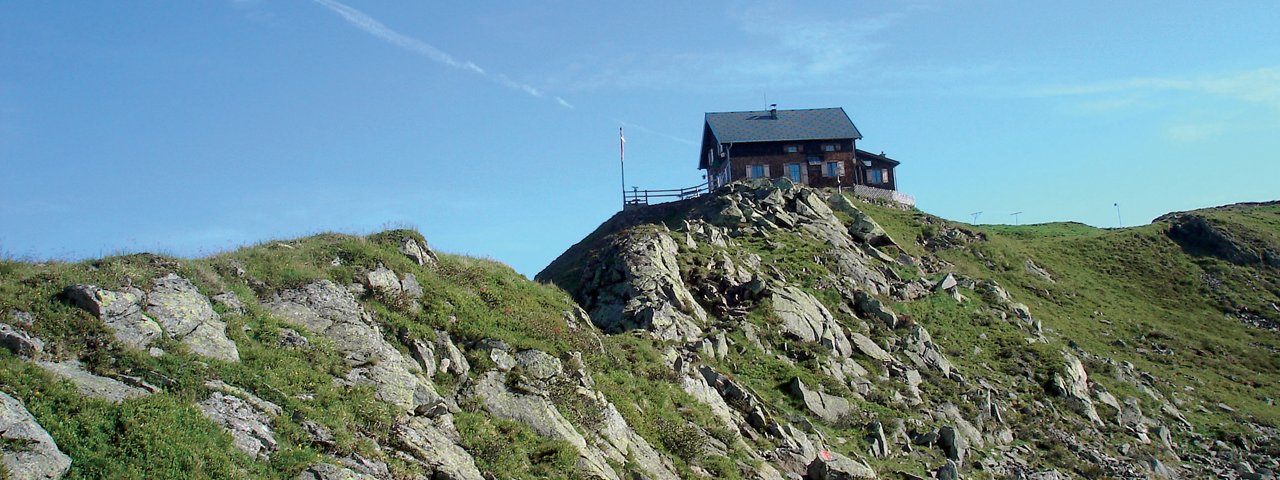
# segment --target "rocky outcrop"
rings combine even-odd
[[[347,468],[338,466],[330,463],[318,463],[303,470],[296,478],[296,480],[376,480],[376,477],[357,472]]]
[[[480,480],[484,478],[476,467],[472,456],[457,444],[458,435],[446,416],[434,419],[419,417],[404,417],[393,427],[392,434],[397,448],[408,453],[414,458],[428,467],[434,473],[431,478],[445,480]]]
[[[588,311],[593,322],[606,332],[614,333],[637,329],[649,331],[657,338],[667,340],[695,340],[703,335],[702,326],[708,316],[683,283],[677,258],[678,246],[665,230],[647,230],[618,240],[598,259],[595,267],[584,270],[589,276],[574,294]]]
[[[833,210],[849,215],[852,219],[849,226],[849,234],[859,241],[867,243],[876,247],[892,245],[896,244],[888,234],[874,219],[857,208],[846,196],[839,194],[832,194],[828,200]]]
[[[239,355],[236,345],[226,336],[226,325],[213,309],[209,299],[202,295],[190,281],[174,274],[170,274],[154,280],[152,288],[146,297],[146,311],[165,331],[170,337],[178,339],[193,353],[210,358],[231,362],[239,362]]]
[[[376,388],[377,398],[409,410],[425,405],[434,405],[440,399],[429,380],[420,375],[421,370],[415,363],[386,341],[370,314],[362,308],[350,292],[328,280],[323,280],[298,289],[281,292],[276,298],[264,304],[273,314],[297,323],[315,333],[330,339],[344,356],[344,360],[351,369],[345,379],[360,384],[369,384]]]
[[[63,290],[62,296],[75,305],[87,311],[104,322],[117,341],[126,346],[143,350],[165,332],[158,323],[142,313],[142,304],[145,294],[140,290],[132,287],[119,291],[111,291],[91,285],[72,285]]]
[[[219,392],[215,392],[196,405],[209,419],[221,426],[231,434],[234,446],[252,457],[267,458],[278,449],[278,444],[270,427],[271,417],[241,398]]]
[[[72,462],[70,458],[59,450],[53,439],[27,410],[20,401],[0,391],[0,459],[12,480],[55,480],[63,477],[69,469]]]
[[[15,355],[22,357],[33,359],[38,359],[43,357],[45,344],[42,340],[31,335],[22,329],[6,324],[0,324],[0,346],[11,351]]]
[[[781,323],[782,333],[804,342],[819,343],[832,350],[834,354],[844,357],[849,356],[853,350],[849,339],[844,330],[835,320],[830,311],[811,295],[797,288],[788,286],[772,289],[771,299],[774,311]]]
[[[578,467],[591,476],[615,480],[620,478],[608,464],[603,454],[593,448],[589,448],[586,440],[564,416],[558,411],[553,403],[541,396],[513,391],[507,387],[507,375],[492,370],[479,377],[469,395],[481,401],[486,411],[497,417],[514,420],[527,425],[540,435],[551,438],[562,440],[573,446],[580,453]]]
[[[411,237],[406,237],[401,240],[397,250],[411,259],[420,266],[431,266],[433,267],[437,264],[438,260],[434,252],[428,246],[425,241],[421,242]]]
[[[1087,373],[1083,364],[1078,357],[1068,352],[1063,352],[1064,362],[1060,371],[1054,374],[1053,385],[1055,392],[1062,396],[1071,407],[1097,425],[1103,425],[1104,423],[1097,413],[1091,398]]]
[[[1166,231],[1167,235],[1184,249],[1189,254],[1215,257],[1239,265],[1260,264],[1263,259],[1261,255],[1226,231],[1215,227],[1203,216],[1192,214],[1182,214],[1169,217],[1162,217],[1156,220],[1168,220],[1172,223]]]

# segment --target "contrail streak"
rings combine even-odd
[[[386,42],[447,66],[471,72],[491,80],[505,87],[520,91],[538,98],[545,98],[544,92],[528,84],[518,82],[502,74],[491,74],[473,62],[460,60],[437,48],[420,40],[400,33],[388,27],[376,19],[360,11],[335,0],[313,0],[317,3],[332,11],[354,26]],[[554,97],[556,103],[566,108],[575,108],[561,97]]]

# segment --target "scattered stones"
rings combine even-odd
[[[0,392],[0,457],[0,461],[12,479],[60,479],[70,469],[72,459],[61,452],[51,436],[36,420],[20,401],[4,392]]]

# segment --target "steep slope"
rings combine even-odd
[[[740,448],[728,454],[749,464],[758,456],[783,475],[804,475],[834,453],[879,473],[956,478],[1076,478],[1221,477],[1274,478],[1279,452],[1275,399],[1280,390],[1280,337],[1276,330],[1280,300],[1280,205],[1254,204],[1169,215],[1138,229],[1102,230],[1071,223],[999,228],[967,226],[890,205],[866,203],[831,192],[760,181],[736,184],[701,199],[618,214],[537,276],[569,290],[605,332],[637,331],[667,347],[680,386],[715,410]],[[768,479],[765,468],[742,473]]]

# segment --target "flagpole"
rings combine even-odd
[[[622,126],[619,128],[620,150],[620,161],[622,196],[623,194],[623,208],[625,211],[626,203],[625,166],[625,139]]]

